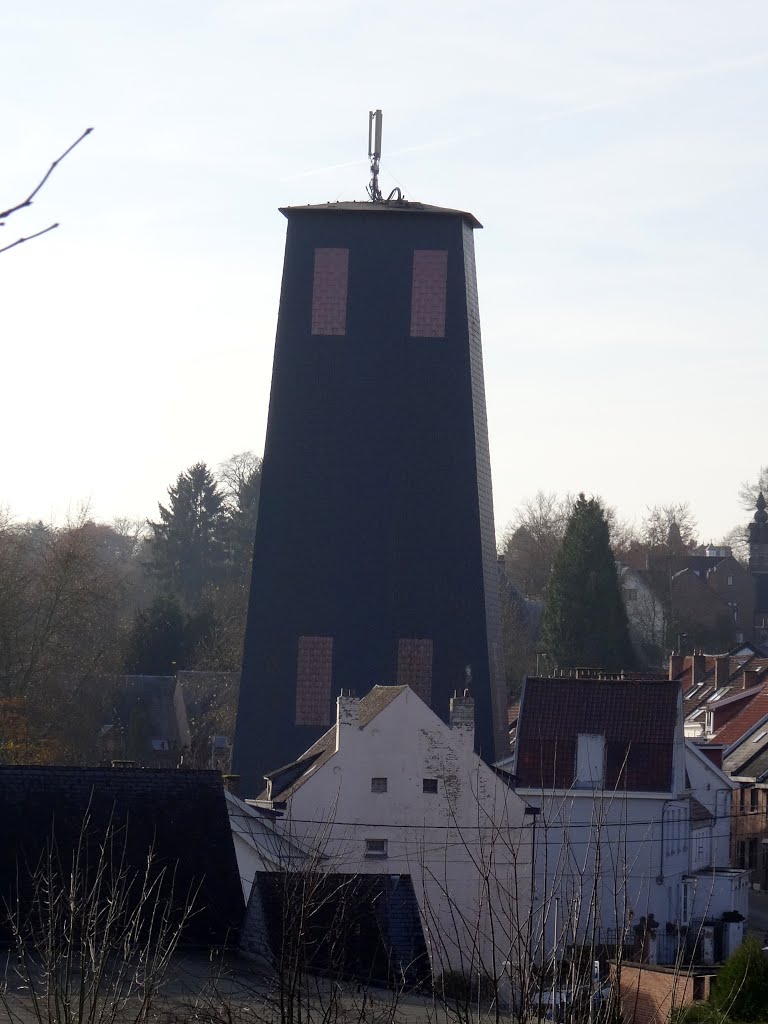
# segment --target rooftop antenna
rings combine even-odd
[[[378,178],[381,153],[382,125],[382,110],[369,111],[368,155],[371,160],[371,182],[367,189],[370,199],[374,202],[382,202],[383,198],[379,186]]]

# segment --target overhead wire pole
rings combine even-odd
[[[371,181],[367,190],[371,200],[380,203],[383,199],[378,180],[381,154],[382,128],[383,115],[381,109],[369,112],[368,155],[371,160],[370,170],[371,174]]]

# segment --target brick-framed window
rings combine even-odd
[[[333,649],[333,638],[326,636],[300,636],[298,640],[296,682],[296,725],[325,727],[330,726]]]
[[[447,250],[431,250],[415,249],[413,255],[410,337],[445,338],[448,254]]]
[[[408,685],[429,705],[431,701],[432,683],[433,647],[432,639],[403,638],[398,641],[397,680],[399,685]]]
[[[311,335],[342,336],[346,334],[347,305],[349,262],[349,248],[314,248],[314,261],[311,324]]]

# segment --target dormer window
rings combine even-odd
[[[605,756],[605,736],[593,734],[578,734],[575,787],[583,789],[602,789],[604,784]]]

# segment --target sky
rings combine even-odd
[[[415,0],[378,5],[342,0],[134,0],[130,4],[88,0],[2,3],[0,209],[25,198],[50,164],[87,126],[95,130],[57,169],[32,206],[0,227],[2,245],[58,221],[60,228],[0,255],[0,438],[0,502],[19,519],[61,520],[85,502],[96,519],[152,517],[178,473],[200,459],[213,467],[238,451],[263,452],[286,221],[278,206],[366,197],[368,109],[384,109],[381,189],[400,187],[409,199],[472,211],[484,225],[476,244],[497,531],[536,490],[598,494],[625,519],[640,521],[648,505],[689,501],[705,543],[750,517],[738,505],[738,487],[768,463],[768,443],[763,434],[768,253],[768,7],[763,0],[538,0]]]

